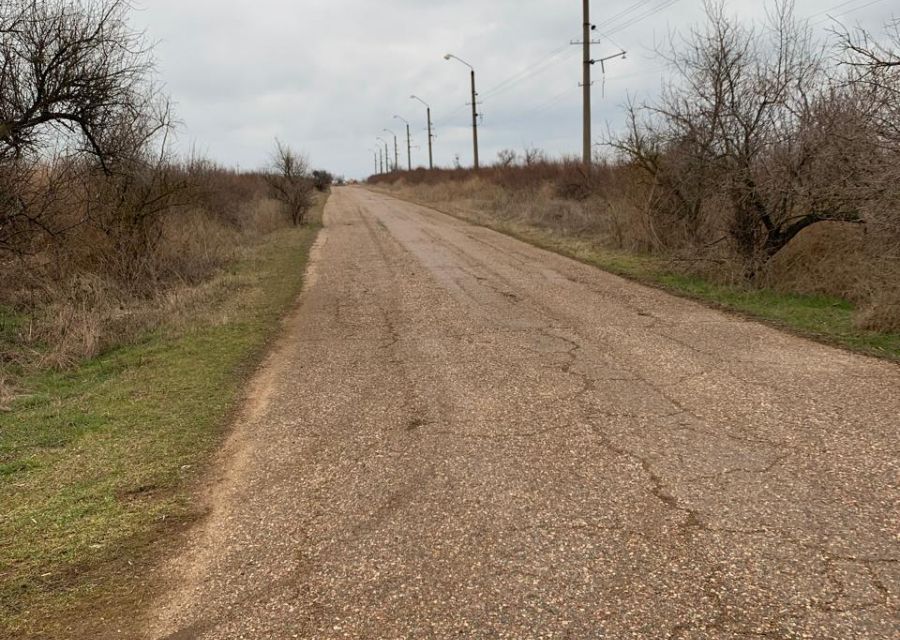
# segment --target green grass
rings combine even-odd
[[[854,326],[853,318],[856,308],[849,302],[838,297],[785,293],[763,288],[753,288],[719,284],[699,277],[680,274],[669,268],[664,260],[651,256],[608,250],[575,238],[563,237],[542,229],[501,223],[488,223],[487,226],[535,245],[573,258],[630,279],[751,317],[810,338],[870,355],[900,361],[900,334],[861,330]]]
[[[229,293],[180,329],[160,328],[135,344],[118,348],[67,372],[37,372],[17,382],[27,394],[14,401],[8,412],[0,413],[0,637],[24,637],[46,633],[70,612],[100,601],[115,603],[124,590],[135,588],[154,544],[199,514],[190,497],[192,485],[220,441],[242,386],[301,289],[301,278],[316,227],[277,231],[217,283]]]
[[[517,238],[538,247],[559,253],[618,275],[756,319],[766,322],[783,329],[830,344],[874,356],[900,361],[900,334],[861,330],[854,326],[853,317],[856,309],[850,302],[836,297],[784,293],[772,290],[718,284],[701,278],[680,274],[669,267],[665,261],[657,257],[605,249],[582,239],[560,235],[538,227],[493,219],[483,212],[472,212],[471,216],[439,208],[443,212]],[[400,197],[393,191],[386,191],[392,197]]]

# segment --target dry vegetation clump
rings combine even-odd
[[[627,106],[625,132],[606,141],[612,155],[589,170],[574,160],[549,161],[539,150],[501,151],[495,165],[477,172],[459,169],[376,175],[369,181],[398,188],[421,200],[478,211],[493,218],[581,238],[605,247],[651,253],[668,258],[678,271],[749,288],[767,287],[786,292],[819,293],[842,297],[857,304],[859,327],[895,332],[900,318],[900,124],[900,21],[891,22],[880,39],[860,30],[835,32],[831,43],[816,41],[808,24],[795,19],[791,1],[776,2],[763,25],[747,25],[729,18],[721,2],[707,2],[707,23],[678,38],[662,54],[671,63],[672,79],[656,101]]]

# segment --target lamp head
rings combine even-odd
[[[445,60],[449,60],[453,57],[452,54],[448,54],[450,53],[446,54],[445,53],[444,58]]]

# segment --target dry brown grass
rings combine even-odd
[[[172,328],[212,301],[228,296],[215,276],[273,233],[290,223],[281,204],[271,199],[264,176],[223,170],[204,162],[170,169],[169,184],[176,185],[178,196],[169,207],[155,212],[138,227],[131,227],[128,216],[112,217],[117,211],[103,209],[105,217],[96,220],[86,216],[61,236],[48,237],[29,254],[6,260],[2,265],[3,278],[0,284],[0,320],[4,315],[17,319],[15,330],[0,334],[0,403],[11,395],[15,376],[9,373],[10,365],[24,370],[35,367],[67,368],[164,325]],[[59,215],[78,220],[79,214],[61,211]],[[71,190],[85,187],[72,183]]]

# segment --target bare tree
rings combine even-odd
[[[861,28],[850,30],[843,27],[835,32],[839,36],[842,48],[845,54],[844,63],[862,70],[867,73],[887,69],[893,69],[900,68],[900,18],[895,18],[885,26],[886,40],[880,41],[872,37],[870,33]]]
[[[611,142],[652,179],[654,197],[650,207],[677,222],[697,241],[708,240],[709,227],[722,229],[746,264],[748,277],[756,275],[758,268],[785,247],[803,229],[826,220],[860,221],[859,189],[834,187],[858,186],[867,179],[861,167],[848,164],[851,155],[861,149],[844,147],[835,133],[853,120],[849,100],[830,83],[825,73],[825,49],[814,42],[808,25],[794,19],[791,0],[776,1],[763,28],[746,27],[726,15],[723,2],[706,2],[707,27],[693,30],[683,41],[673,41],[668,57],[677,77],[654,105],[631,106],[629,133]]]
[[[862,28],[849,29],[842,27],[834,32],[838,37],[842,66],[847,69],[846,83],[852,87],[861,104],[867,108],[868,115],[879,127],[881,135],[894,144],[900,143],[900,17],[886,24],[883,38],[877,38]]]
[[[108,178],[141,172],[162,161],[162,153],[151,151],[151,143],[163,134],[160,148],[165,148],[165,133],[171,123],[168,105],[152,83],[153,60],[141,34],[133,31],[127,23],[129,4],[124,0],[4,0],[0,5],[0,245],[0,252],[26,251],[36,229],[54,235],[85,219],[73,220],[72,213],[85,207],[57,207],[61,198],[72,198],[72,189],[65,194],[63,187],[75,183],[75,173],[83,178],[96,172]]]
[[[869,134],[863,142],[866,148],[866,158],[872,178],[874,196],[869,207],[873,238],[879,238],[888,248],[887,254],[896,256],[896,248],[900,242],[900,19],[894,19],[885,25],[884,33],[878,37],[859,27],[851,30],[843,27],[834,31],[838,38],[841,65],[846,74],[840,78],[843,92],[854,109],[859,113],[869,129]],[[842,144],[856,141],[847,136],[843,136]]]
[[[516,151],[512,149],[501,149],[497,155],[497,162],[498,166],[505,167],[515,166],[518,157]]]
[[[307,160],[276,139],[276,148],[273,155],[271,171],[268,176],[268,181],[274,197],[284,206],[292,223],[296,226],[302,225],[313,202],[314,183],[309,174],[309,166]]]
[[[523,154],[523,161],[526,166],[542,163],[547,161],[547,157],[543,150],[533,146],[529,146],[524,149]]]
[[[139,145],[137,140],[123,140],[123,129],[144,118],[148,104],[155,99],[155,92],[147,83],[153,63],[141,35],[131,30],[127,23],[128,3],[124,0],[6,0],[0,6],[0,54],[2,61],[0,82],[0,158],[17,157],[46,146],[61,135],[80,150],[92,155],[108,173],[112,161]]]

